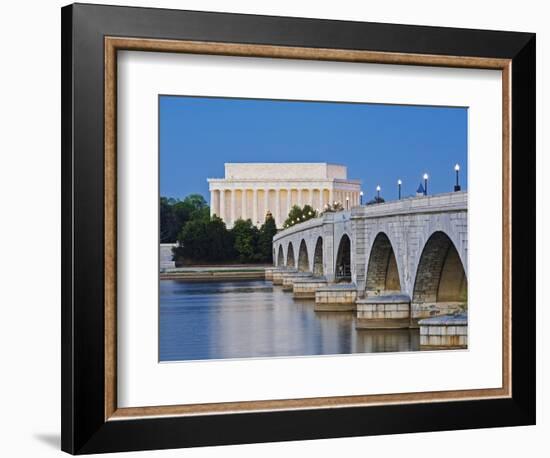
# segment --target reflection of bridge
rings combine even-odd
[[[324,276],[328,289],[333,292],[332,297],[336,297],[339,285],[349,296],[350,285],[354,291],[353,300],[366,311],[396,311],[395,315],[386,313],[386,317],[406,319],[409,325],[418,319],[464,308],[467,302],[467,192],[457,192],[424,197],[411,198],[375,205],[355,207],[350,211],[329,213],[279,232],[273,239],[274,263],[276,267],[284,267],[288,273],[295,269],[302,275],[299,281],[303,282],[304,272],[309,272],[317,279]],[[401,303],[407,303],[406,317],[398,312]],[[321,300],[316,292],[316,303]]]

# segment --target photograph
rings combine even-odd
[[[511,456],[534,450],[544,434],[532,435],[541,398],[537,395],[541,332],[537,334],[540,280],[537,211],[544,167],[537,167],[537,115],[542,23],[525,7],[495,15],[494,8],[460,7],[449,16],[436,7],[392,8],[383,3],[344,11],[282,7],[174,9],[172,5],[66,4],[56,16],[55,53],[61,64],[51,76],[58,91],[38,91],[53,101],[34,103],[32,113],[59,105],[61,116],[41,116],[61,146],[61,161],[48,159],[40,123],[28,123],[29,106],[21,102],[20,91],[8,91],[26,122],[7,151],[31,151],[7,156],[21,161],[26,174],[10,183],[11,193],[28,192],[29,183],[45,183],[25,198],[11,199],[23,215],[54,215],[62,236],[41,245],[60,258],[60,269],[45,269],[34,289],[42,316],[7,320],[10,346],[28,343],[28,353],[13,359],[31,363],[24,375],[31,383],[47,364],[61,366],[49,385],[12,398],[30,400],[39,410],[30,425],[41,443],[60,428],[60,449],[72,454],[150,451],[202,447],[229,453],[279,456],[295,443],[298,456],[392,450],[414,456],[440,450],[475,455],[483,441],[497,444],[496,454]],[[7,218],[17,230],[7,239],[21,265],[11,270],[28,283],[29,259],[21,249],[36,239],[36,224],[17,224],[22,218]],[[33,60],[14,46],[23,74],[34,75],[48,53],[38,52]],[[44,306],[45,289],[54,285],[62,307],[57,315]],[[56,183],[51,167],[57,171],[56,213],[43,206],[45,190]],[[43,456],[17,433],[13,444],[29,456]],[[55,337],[55,359],[46,360],[47,333]],[[56,409],[47,428],[43,418],[46,401]],[[31,333],[15,333],[17,323],[32,324]],[[39,48],[51,34],[40,26]],[[463,446],[449,449],[453,434]],[[15,403],[14,418],[27,412]],[[17,301],[30,288],[17,287]],[[32,163],[41,164],[34,175],[28,172]],[[6,308],[27,313],[28,306]]]
[[[337,101],[260,99],[162,94],[158,95],[159,214],[159,362],[357,354],[362,353],[468,350],[468,107],[354,103]]]

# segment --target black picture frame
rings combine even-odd
[[[79,4],[62,7],[62,258],[62,450],[75,454],[342,437],[535,424],[535,370],[536,366],[535,329],[535,106],[535,34],[526,33],[278,17]],[[105,36],[183,40],[423,54],[511,59],[512,225],[512,397],[504,399],[490,399],[228,414],[105,420],[104,227],[104,40]]]

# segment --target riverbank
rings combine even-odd
[[[235,265],[231,266],[199,266],[165,269],[160,272],[160,280],[169,280],[204,281],[214,281],[260,280],[265,279],[265,269],[272,266],[268,265]]]

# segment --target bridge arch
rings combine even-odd
[[[399,269],[394,250],[391,241],[385,232],[379,232],[374,239],[368,260],[366,272],[365,290],[366,296],[396,294],[401,293],[401,286]]]
[[[306,243],[304,239],[302,239],[299,247],[297,267],[299,272],[305,272],[309,271],[309,261],[307,248]]]
[[[279,245],[278,251],[277,264],[278,267],[284,266],[284,254],[282,245]]]
[[[286,266],[294,268],[295,266],[294,250],[293,247],[292,242],[289,242],[287,250]]]
[[[323,238],[319,236],[316,242],[313,257],[313,276],[324,276],[323,259]]]
[[[467,278],[462,260],[453,241],[444,231],[434,231],[424,245],[417,267],[412,297],[412,305],[422,310],[420,315],[445,313],[467,307]]]
[[[337,282],[351,282],[351,241],[349,237],[345,232],[340,239],[337,252],[335,267],[335,278]]]

